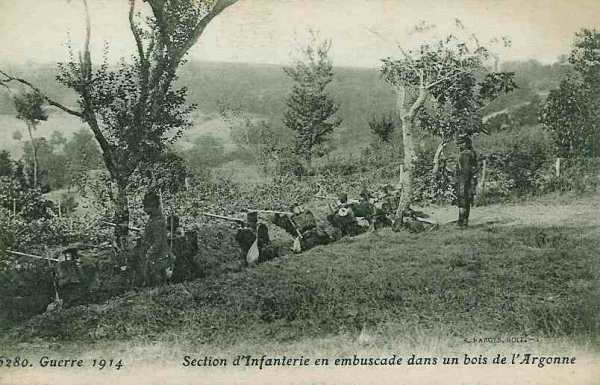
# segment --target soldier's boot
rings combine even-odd
[[[465,209],[461,207],[459,207],[459,214],[457,224],[459,227],[463,227],[466,226],[465,221]]]
[[[467,205],[464,210],[464,216],[463,223],[466,228],[468,226],[470,210],[470,205]]]

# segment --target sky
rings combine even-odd
[[[600,1],[595,0],[240,0],[211,22],[204,34],[190,52],[190,60],[287,64],[295,57],[298,47],[308,42],[309,30],[318,31],[320,37],[332,40],[331,56],[335,64],[342,66],[377,67],[381,58],[399,55],[398,45],[407,48],[415,47],[426,36],[414,33],[414,26],[423,20],[434,27],[430,33],[438,36],[457,31],[455,18],[459,18],[468,34],[475,33],[483,43],[494,37],[510,36],[512,47],[492,46],[504,60],[522,60],[535,59],[545,63],[553,62],[562,54],[567,54],[576,31],[583,27],[600,27]],[[14,65],[63,61],[67,58],[65,43],[71,39],[75,48],[80,46],[84,33],[84,15],[80,0],[0,0],[0,63]],[[104,43],[109,41],[111,60],[130,55],[135,47],[127,22],[128,0],[88,0],[91,8],[92,30],[92,53],[94,60],[100,61]],[[140,8],[144,7],[144,2],[137,0]]]

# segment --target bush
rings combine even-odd
[[[372,134],[375,135],[379,142],[389,143],[393,139],[393,135],[395,128],[395,119],[392,113],[377,117],[373,117],[368,121],[369,128]]]
[[[482,139],[482,152],[481,158],[487,159],[486,182],[485,196],[478,199],[488,202],[498,201],[511,196],[519,196],[538,193],[538,182],[546,172],[548,162],[552,160],[552,144],[547,134],[538,127],[534,127],[517,132],[511,131],[502,133]]]
[[[537,182],[537,187],[540,193],[569,192],[583,193],[597,191],[600,189],[600,177],[597,170],[600,169],[600,158],[573,158],[571,159],[561,159],[561,169],[560,176],[556,176],[553,162],[546,167],[546,172]]]
[[[291,176],[300,177],[307,174],[307,170],[305,168],[303,163],[300,159],[294,152],[291,148],[281,148],[277,153],[277,159],[275,163],[275,175],[284,176],[288,175]]]
[[[54,214],[55,207],[53,203],[45,198],[39,189],[30,189],[23,186],[16,180],[8,177],[0,177],[0,206],[10,212],[14,210],[26,220],[30,220],[40,218],[51,218]]]

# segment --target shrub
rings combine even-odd
[[[375,135],[380,142],[388,143],[391,142],[395,128],[395,120],[393,114],[386,114],[378,117],[372,117],[368,123],[371,133]]]
[[[548,163],[552,158],[552,145],[548,135],[537,127],[517,132],[511,131],[502,133],[483,139],[481,144],[482,150],[482,158],[487,159],[486,181],[486,196],[479,198],[486,201],[497,201],[512,195],[523,195],[536,193],[538,188],[538,180],[545,174]]]
[[[53,212],[55,208],[53,203],[45,198],[39,189],[30,189],[23,186],[16,180],[8,177],[0,177],[0,207],[12,212],[14,209],[20,215],[27,220],[41,218],[50,218],[54,215]]]

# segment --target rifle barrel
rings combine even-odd
[[[329,196],[320,195],[316,194],[315,197],[321,199],[326,199],[335,200],[339,199],[337,197]]]
[[[100,222],[113,227],[117,227],[118,225],[112,222],[101,220]],[[127,228],[134,231],[140,232],[143,231],[139,228],[131,226],[127,226]]]
[[[280,215],[292,215],[295,213],[285,211],[267,210],[249,210],[261,213],[282,214]]]
[[[39,256],[30,254],[24,253],[19,252],[8,249],[7,248],[6,252],[14,255],[23,256],[37,259],[53,261],[58,262],[60,262],[60,260],[53,258]]]
[[[200,212],[200,215],[216,218],[231,221],[240,222],[244,222],[244,220],[242,219],[231,217],[224,216],[210,213],[202,212]]]
[[[416,217],[416,219],[422,222],[434,225],[438,224],[437,222],[429,220],[425,218],[421,217]]]

